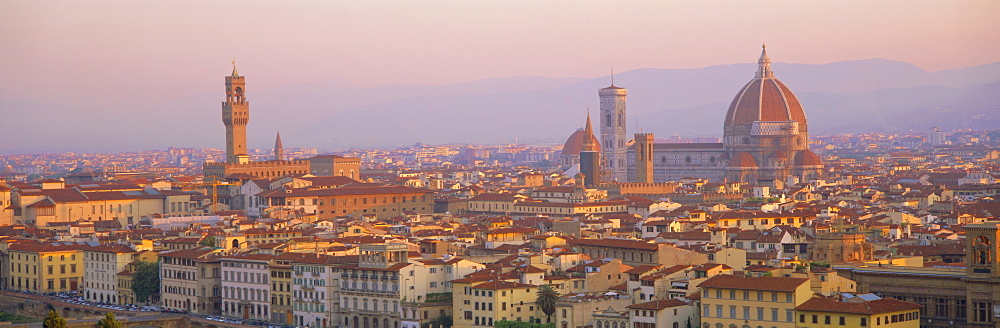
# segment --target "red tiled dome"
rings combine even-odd
[[[583,148],[584,143],[586,134],[584,129],[578,129],[568,138],[564,145],[562,152],[563,156],[579,155],[580,152]],[[592,135],[588,137],[590,137],[597,148],[598,153],[600,150],[600,144],[598,140]]]
[[[798,121],[802,129],[806,126],[806,118],[801,105],[797,98],[788,87],[774,77],[770,67],[770,59],[764,51],[758,61],[759,67],[756,77],[745,85],[734,98],[728,110],[725,121],[725,126],[749,125],[756,121]]]
[[[729,167],[737,168],[742,167],[758,167],[757,162],[751,154],[747,152],[738,152],[733,155],[729,162]]]
[[[814,153],[810,150],[803,150],[796,154],[794,160],[794,165],[799,166],[808,166],[823,165],[821,159]]]

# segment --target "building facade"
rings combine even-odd
[[[118,273],[126,270],[127,265],[133,262],[136,251],[130,247],[122,244],[104,244],[88,248],[83,252],[84,260],[84,297],[89,301],[117,304],[121,301],[118,298]]]
[[[792,328],[796,327],[794,308],[813,297],[808,278],[762,277],[757,278],[725,275],[716,275],[699,284],[702,293],[701,304],[701,325],[706,328],[738,326]]]
[[[270,265],[273,260],[273,256],[264,254],[237,254],[220,257],[221,272],[222,276],[221,280],[222,296],[222,315],[230,317],[266,321],[272,321],[271,296],[271,274]]]

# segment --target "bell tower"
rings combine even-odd
[[[247,151],[246,134],[246,129],[249,119],[249,103],[246,99],[245,94],[245,77],[239,75],[235,65],[235,60],[233,60],[233,70],[231,75],[225,77],[226,85],[226,99],[222,104],[222,116],[223,122],[226,127],[226,137],[227,163],[232,164],[245,164],[249,162],[249,156]]]
[[[626,145],[627,141],[626,124],[626,101],[627,89],[615,86],[612,73],[611,86],[599,90],[600,106],[600,123],[602,168],[609,173],[609,181],[626,182],[628,169],[627,164]]]

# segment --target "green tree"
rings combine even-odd
[[[116,320],[114,314],[109,311],[104,318],[97,322],[97,328],[124,328],[123,322]]]
[[[538,288],[537,294],[536,303],[541,311],[546,314],[546,323],[551,322],[551,316],[556,312],[556,304],[560,296],[559,292],[553,289],[551,285],[543,285]]]
[[[216,241],[215,237],[209,236],[204,238],[198,243],[202,246],[216,247]]]
[[[423,328],[442,328],[440,327],[448,328],[453,326],[453,318],[446,314],[444,314],[428,322],[423,323],[421,326]]]
[[[159,262],[147,262],[141,261],[137,263],[137,269],[133,276],[133,280],[132,289],[138,302],[145,302],[153,294],[159,292],[160,279]]]
[[[58,312],[53,310],[50,310],[44,319],[43,324],[43,328],[62,328],[66,327],[66,320],[60,316]]]

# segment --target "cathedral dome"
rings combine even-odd
[[[795,155],[794,162],[794,166],[812,166],[823,165],[820,157],[810,150],[804,150],[799,152]]]
[[[756,161],[750,153],[743,151],[733,154],[728,166],[732,168],[752,168],[758,166]]]
[[[797,98],[788,87],[775,78],[770,68],[770,60],[764,49],[758,62],[759,68],[754,79],[749,82],[737,93],[728,110],[725,121],[725,126],[751,125],[756,121],[762,121],[781,122],[794,121],[799,123],[799,128],[803,129],[806,125],[806,118],[801,105]]]
[[[578,155],[583,149],[587,136],[585,129],[578,129],[567,139],[562,150],[563,156],[573,156]],[[597,148],[596,151],[600,152],[600,144],[596,137],[592,133],[589,137]]]

